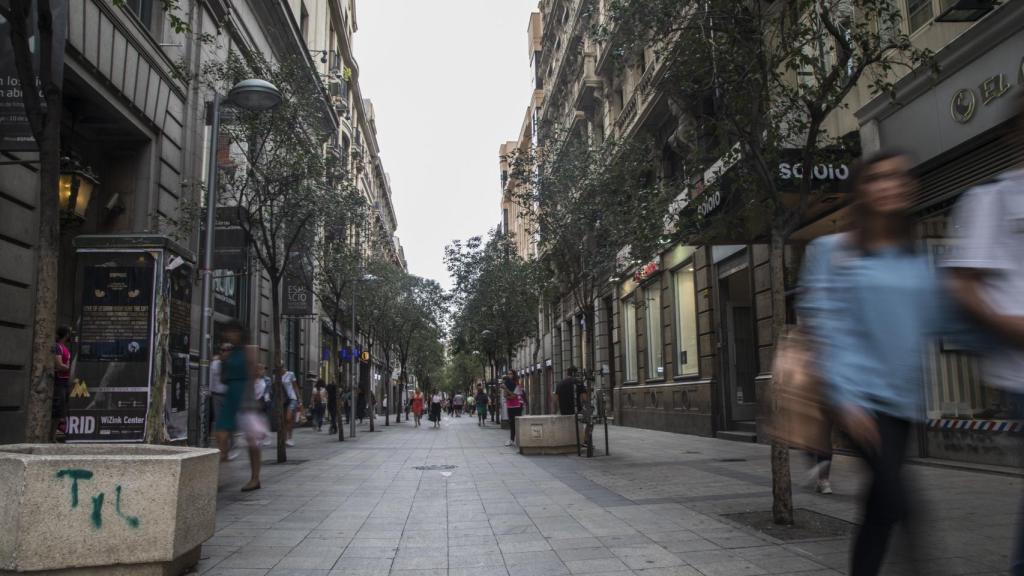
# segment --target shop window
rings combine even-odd
[[[697,344],[698,340],[698,332],[696,312],[696,295],[693,262],[686,264],[674,273],[674,284],[676,311],[677,363],[677,376],[696,375],[699,371]]]
[[[656,282],[644,290],[647,358],[647,379],[660,379],[664,377],[664,358],[662,340],[661,295],[660,282]]]
[[[919,29],[932,20],[933,16],[933,9],[932,0],[906,0],[906,5],[908,17],[909,31],[912,33]]]
[[[626,382],[636,382],[638,379],[637,362],[637,337],[636,324],[637,320],[635,303],[631,300],[624,300],[622,303],[623,314],[622,327],[622,341],[623,363]]]

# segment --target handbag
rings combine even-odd
[[[767,431],[772,440],[780,444],[822,454],[831,453],[831,421],[825,399],[822,381],[814,366],[813,352],[809,338],[800,329],[792,329],[789,333],[779,338],[773,363]]]

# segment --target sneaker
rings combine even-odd
[[[513,442],[510,440],[504,444],[505,447],[509,447],[513,446]]]
[[[824,495],[828,495],[833,494],[833,490],[831,486],[830,480],[824,479],[818,481],[817,486],[817,491]]]
[[[805,477],[805,485],[809,487],[817,485],[822,471],[824,467],[831,464],[827,460],[813,465],[808,471]]]
[[[293,447],[295,446],[295,442],[292,440],[287,440],[285,443],[285,445],[289,447]]]
[[[228,461],[232,461],[237,459],[238,458],[240,454],[240,450],[236,449],[232,449],[228,451],[227,459]]]

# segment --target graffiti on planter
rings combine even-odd
[[[77,508],[79,503],[79,480],[92,480],[94,475],[92,471],[83,469],[62,469],[57,472],[56,477],[59,480],[66,478],[71,479],[70,494],[70,505],[72,509]],[[140,522],[138,517],[125,514],[122,510],[122,485],[115,485],[115,503],[114,507],[115,515],[122,520],[131,528],[139,528]],[[103,515],[102,511],[105,499],[105,493],[101,492],[95,495],[91,496],[92,506],[90,517],[91,522],[94,528],[99,529],[103,524]]]
[[[93,475],[92,471],[79,469],[64,469],[59,471],[56,476],[59,479],[66,477],[70,478],[72,482],[70,489],[71,508],[77,508],[79,501],[78,481],[92,479]]]

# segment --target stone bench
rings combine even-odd
[[[0,446],[0,557],[0,575],[28,573],[73,576],[98,575],[177,576],[198,563],[201,544],[213,535],[215,527],[218,472],[217,450],[138,444],[24,444]]]
[[[536,454],[556,454],[575,453],[577,449],[576,443],[577,439],[576,432],[573,427],[575,420],[575,416],[547,415],[539,416],[521,416],[516,418],[516,438],[520,453],[525,455]],[[579,430],[581,439],[585,430],[580,425]]]

